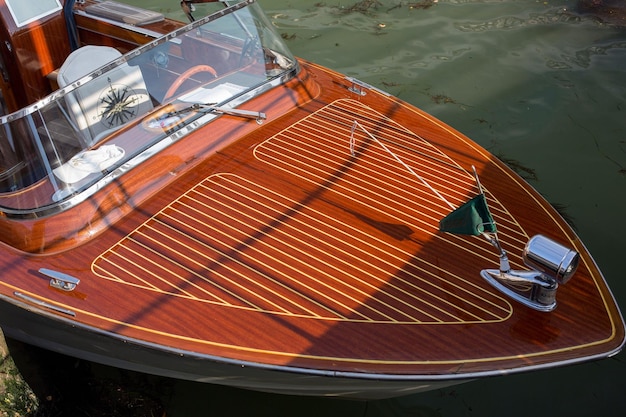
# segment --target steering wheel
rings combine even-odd
[[[239,67],[243,66],[249,62],[245,62],[254,58],[254,49],[261,49],[261,45],[257,37],[248,37],[244,43],[241,53],[239,61]]]
[[[181,86],[186,81],[192,76],[198,73],[205,72],[212,74],[217,79],[217,73],[214,68],[208,65],[197,65],[190,68],[178,76],[178,77],[170,87],[169,87],[164,96],[163,101],[166,101],[172,97],[177,91]]]

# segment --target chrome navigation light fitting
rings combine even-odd
[[[527,271],[515,271],[510,269],[506,254],[503,250],[500,256],[500,269],[489,269],[481,271],[481,276],[503,293],[527,306],[540,311],[552,311],[556,306],[556,292],[559,284],[565,284],[575,272],[579,261],[579,254],[575,251],[560,244],[542,235],[536,235],[529,240],[524,249],[522,255],[524,263],[533,270]]]
[[[542,235],[537,235],[529,240],[523,252],[523,259],[525,264],[530,267],[538,270],[558,281],[558,283],[565,284],[572,276],[575,272],[577,268],[579,260],[579,254],[575,251],[564,246]]]

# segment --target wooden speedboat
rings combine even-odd
[[[189,26],[149,11],[112,2],[41,0],[34,9],[17,0],[1,1],[3,70],[0,78],[5,112],[0,121],[0,326],[8,336],[80,358],[161,375],[273,392],[369,398],[398,396],[483,377],[534,370],[610,357],[624,345],[624,322],[604,278],[581,241],[554,209],[529,185],[477,144],[437,119],[369,85],[292,56],[254,0],[202,5],[208,14],[200,19],[185,2],[193,21]]]

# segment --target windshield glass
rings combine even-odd
[[[18,215],[28,211],[34,215],[52,207],[67,206],[82,201],[102,186],[173,142],[229,111],[243,117],[260,119],[263,114],[235,109],[241,104],[293,77],[297,71],[297,64],[254,0],[246,0],[208,16],[124,55],[109,47],[85,46],[73,52],[59,70],[57,80],[61,89],[30,107],[0,119],[0,210],[6,214]]]

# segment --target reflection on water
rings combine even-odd
[[[626,196],[626,29],[602,18],[602,10],[589,14],[580,14],[577,1],[528,0],[478,1],[470,0],[408,1],[400,0],[356,1],[260,0],[272,21],[296,54],[373,84],[418,106],[460,130],[497,155],[521,168],[532,185],[552,202],[560,204],[576,224],[578,232],[600,266],[620,305],[626,308],[626,286],[620,261],[626,242],[626,222],[622,221]],[[585,365],[477,381],[448,389],[391,400],[365,403],[335,400],[277,396],[163,379],[146,390],[156,392],[167,416],[225,415],[456,416],[609,416],[626,415],[626,404],[621,387],[626,376],[625,353],[615,358]],[[134,4],[164,12],[181,19],[185,17],[173,0],[132,0]],[[106,368],[96,367],[97,374]]]

